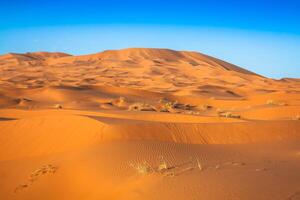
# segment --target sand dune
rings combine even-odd
[[[61,111],[54,113],[44,112],[41,117],[33,116],[28,116],[24,118],[18,118],[21,116],[7,116],[3,115],[0,124],[4,133],[10,133],[1,135],[2,147],[7,150],[0,153],[0,160],[20,159],[26,157],[43,156],[55,153],[65,152],[95,144],[99,144],[108,141],[148,140],[155,141],[165,141],[178,143],[199,144],[234,144],[277,141],[299,139],[300,121],[272,121],[250,122],[209,122],[203,123],[155,121],[141,115],[139,116],[145,120],[118,118],[118,115],[108,117],[99,113],[74,113]],[[199,120],[207,120],[200,118]],[[159,115],[155,118],[160,118]],[[63,135],[60,131],[63,130]]]
[[[299,155],[300,121],[300,79],[285,78],[280,80],[271,79],[218,59],[196,52],[160,49],[131,48],[120,50],[111,50],[89,55],[75,56],[63,53],[38,52],[22,54],[10,53],[0,57],[0,199],[7,199],[171,199],[271,199],[300,199]]]

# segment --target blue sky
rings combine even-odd
[[[168,48],[179,50],[188,50],[199,51],[225,60],[269,77],[277,78],[286,77],[300,77],[300,1],[286,0],[218,1],[214,0],[198,1],[187,0],[183,1],[159,1],[155,0],[149,1],[136,0],[128,1],[100,1],[93,0],[77,1],[73,0],[57,1],[15,0],[1,2],[0,11],[0,54],[11,52],[48,51],[61,51],[73,54],[82,54],[93,53],[108,49],[116,49],[132,47],[145,47]]]

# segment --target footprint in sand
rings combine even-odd
[[[18,185],[15,189],[14,192],[16,193],[22,190],[27,188],[36,181],[42,176],[48,174],[55,174],[58,169],[58,167],[50,164],[46,164],[48,165],[43,165],[43,166],[35,170],[30,174],[26,183]]]

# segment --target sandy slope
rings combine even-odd
[[[91,55],[75,56],[62,53],[50,53],[44,52],[21,54],[7,54],[0,57],[0,199],[179,199],[300,199],[299,153],[300,123],[300,79],[289,79],[275,80],[267,78],[215,58],[195,52],[179,51],[164,49],[140,49],[135,48],[115,51],[107,51]]]

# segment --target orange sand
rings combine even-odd
[[[270,79],[217,59],[196,52],[178,51],[163,49],[132,49],[108,51],[91,55],[75,56],[62,53],[48,53],[44,52],[21,54],[7,54],[0,57],[0,199],[40,199],[49,200],[82,199],[86,200],[101,199],[210,199],[232,199],[291,200],[300,199],[300,150],[299,146],[300,132],[300,80],[287,78],[279,80]]]

